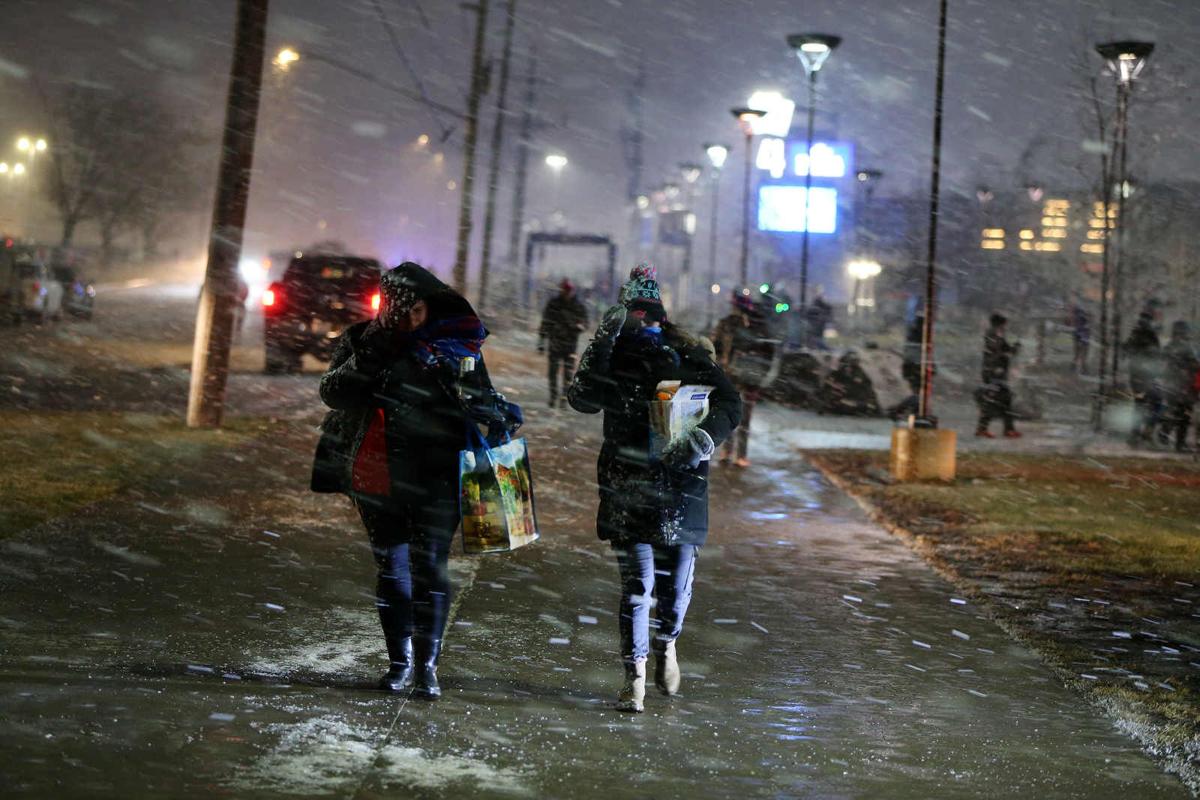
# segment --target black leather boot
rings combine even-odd
[[[405,691],[413,682],[415,662],[412,637],[405,637],[394,641],[389,641],[389,650],[390,666],[388,671],[380,680],[379,688],[385,691],[397,693]]]
[[[442,638],[422,637],[418,641],[417,663],[415,673],[415,696],[430,700],[437,700],[441,695],[441,690],[438,682],[437,673],[438,661],[442,644]]]

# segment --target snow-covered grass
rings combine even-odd
[[[838,483],[864,501],[882,521],[901,534],[964,591],[986,602],[1002,625],[1039,651],[1067,680],[1108,711],[1170,770],[1180,773],[1194,790],[1200,787],[1200,511],[1200,466],[1193,462],[1157,459],[983,454],[963,455],[955,484],[897,484],[886,481],[887,453],[841,450],[810,453],[810,458]]]
[[[264,428],[262,422],[245,418],[233,421],[223,429],[215,431],[187,429],[179,419],[162,415],[75,411],[60,412],[0,411],[0,437],[5,443],[5,458],[0,461],[0,538],[109,497],[125,488],[169,477],[177,467],[192,463],[215,449],[233,446],[247,441]]]

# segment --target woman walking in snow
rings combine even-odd
[[[481,346],[488,333],[467,301],[419,265],[406,262],[381,276],[379,311],[375,319],[353,325],[342,334],[320,386],[321,399],[333,410],[326,418],[314,465],[312,490],[349,494],[367,531],[378,570],[376,603],[391,665],[379,688],[398,693],[415,683],[417,696],[435,700],[441,694],[436,672],[450,603],[450,586],[447,564],[452,537],[459,523],[458,487],[459,454],[467,445],[467,425],[486,424],[492,441],[520,426],[520,409],[495,392],[482,360]]]
[[[617,703],[622,710],[641,712],[644,707],[647,657],[652,649],[656,657],[655,683],[664,695],[676,694],[681,682],[675,643],[681,632],[691,596],[695,557],[706,539],[708,523],[707,489],[709,457],[739,424],[742,403],[736,390],[699,341],[667,321],[654,268],[643,264],[634,269],[621,291],[620,303],[605,314],[567,393],[571,407],[583,413],[604,412],[604,440],[597,465],[600,500],[597,528],[599,538],[610,543],[616,553],[621,584],[619,627],[625,678]],[[659,382],[671,380],[712,387],[709,412],[700,424],[656,459],[651,454],[649,409]],[[651,642],[649,620],[651,601],[656,595],[659,626]]]

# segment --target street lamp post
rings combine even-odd
[[[738,121],[745,138],[745,159],[743,180],[741,245],[739,265],[739,282],[743,287],[748,281],[748,247],[750,223],[750,193],[753,162],[752,146],[754,133],[752,125],[753,121],[765,116],[766,111],[745,107],[731,108],[731,113]]]
[[[678,165],[680,173],[684,180],[685,189],[684,202],[683,232],[685,239],[683,261],[680,273],[679,287],[677,304],[680,309],[690,307],[692,291],[692,272],[695,232],[695,218],[696,184],[703,173],[703,166],[694,162],[683,162]]]
[[[719,187],[721,173],[728,156],[729,148],[722,144],[709,143],[704,146],[711,168],[711,187],[709,235],[709,259],[708,282],[710,290],[706,295],[707,315],[707,328],[712,327],[716,294],[711,289],[717,286],[717,253],[718,231]]]
[[[812,177],[812,152],[814,132],[817,76],[819,71],[841,40],[838,36],[816,33],[804,33],[787,36],[787,43],[795,52],[806,72],[809,80],[809,99],[807,121],[804,224],[802,244],[800,287],[800,306],[803,313],[807,305],[808,264],[809,260],[809,218]]]
[[[1096,49],[1117,81],[1117,114],[1114,146],[1117,160],[1117,229],[1118,243],[1113,278],[1112,362],[1110,377],[1113,387],[1117,385],[1120,360],[1123,275],[1123,259],[1126,234],[1125,202],[1129,194],[1127,162],[1128,112],[1134,81],[1144,69],[1147,61],[1154,49],[1154,43],[1134,41],[1116,41],[1097,45]],[[1105,194],[1111,193],[1111,181],[1106,181]],[[1108,236],[1106,227],[1105,243],[1107,247]]]

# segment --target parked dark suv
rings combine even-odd
[[[339,255],[305,254],[291,259],[281,279],[271,284],[263,293],[262,304],[264,316],[265,372],[271,374],[299,371],[302,357],[306,352],[319,359],[329,360],[335,338],[349,325],[373,316],[379,305],[379,283],[382,267],[377,260]]]

